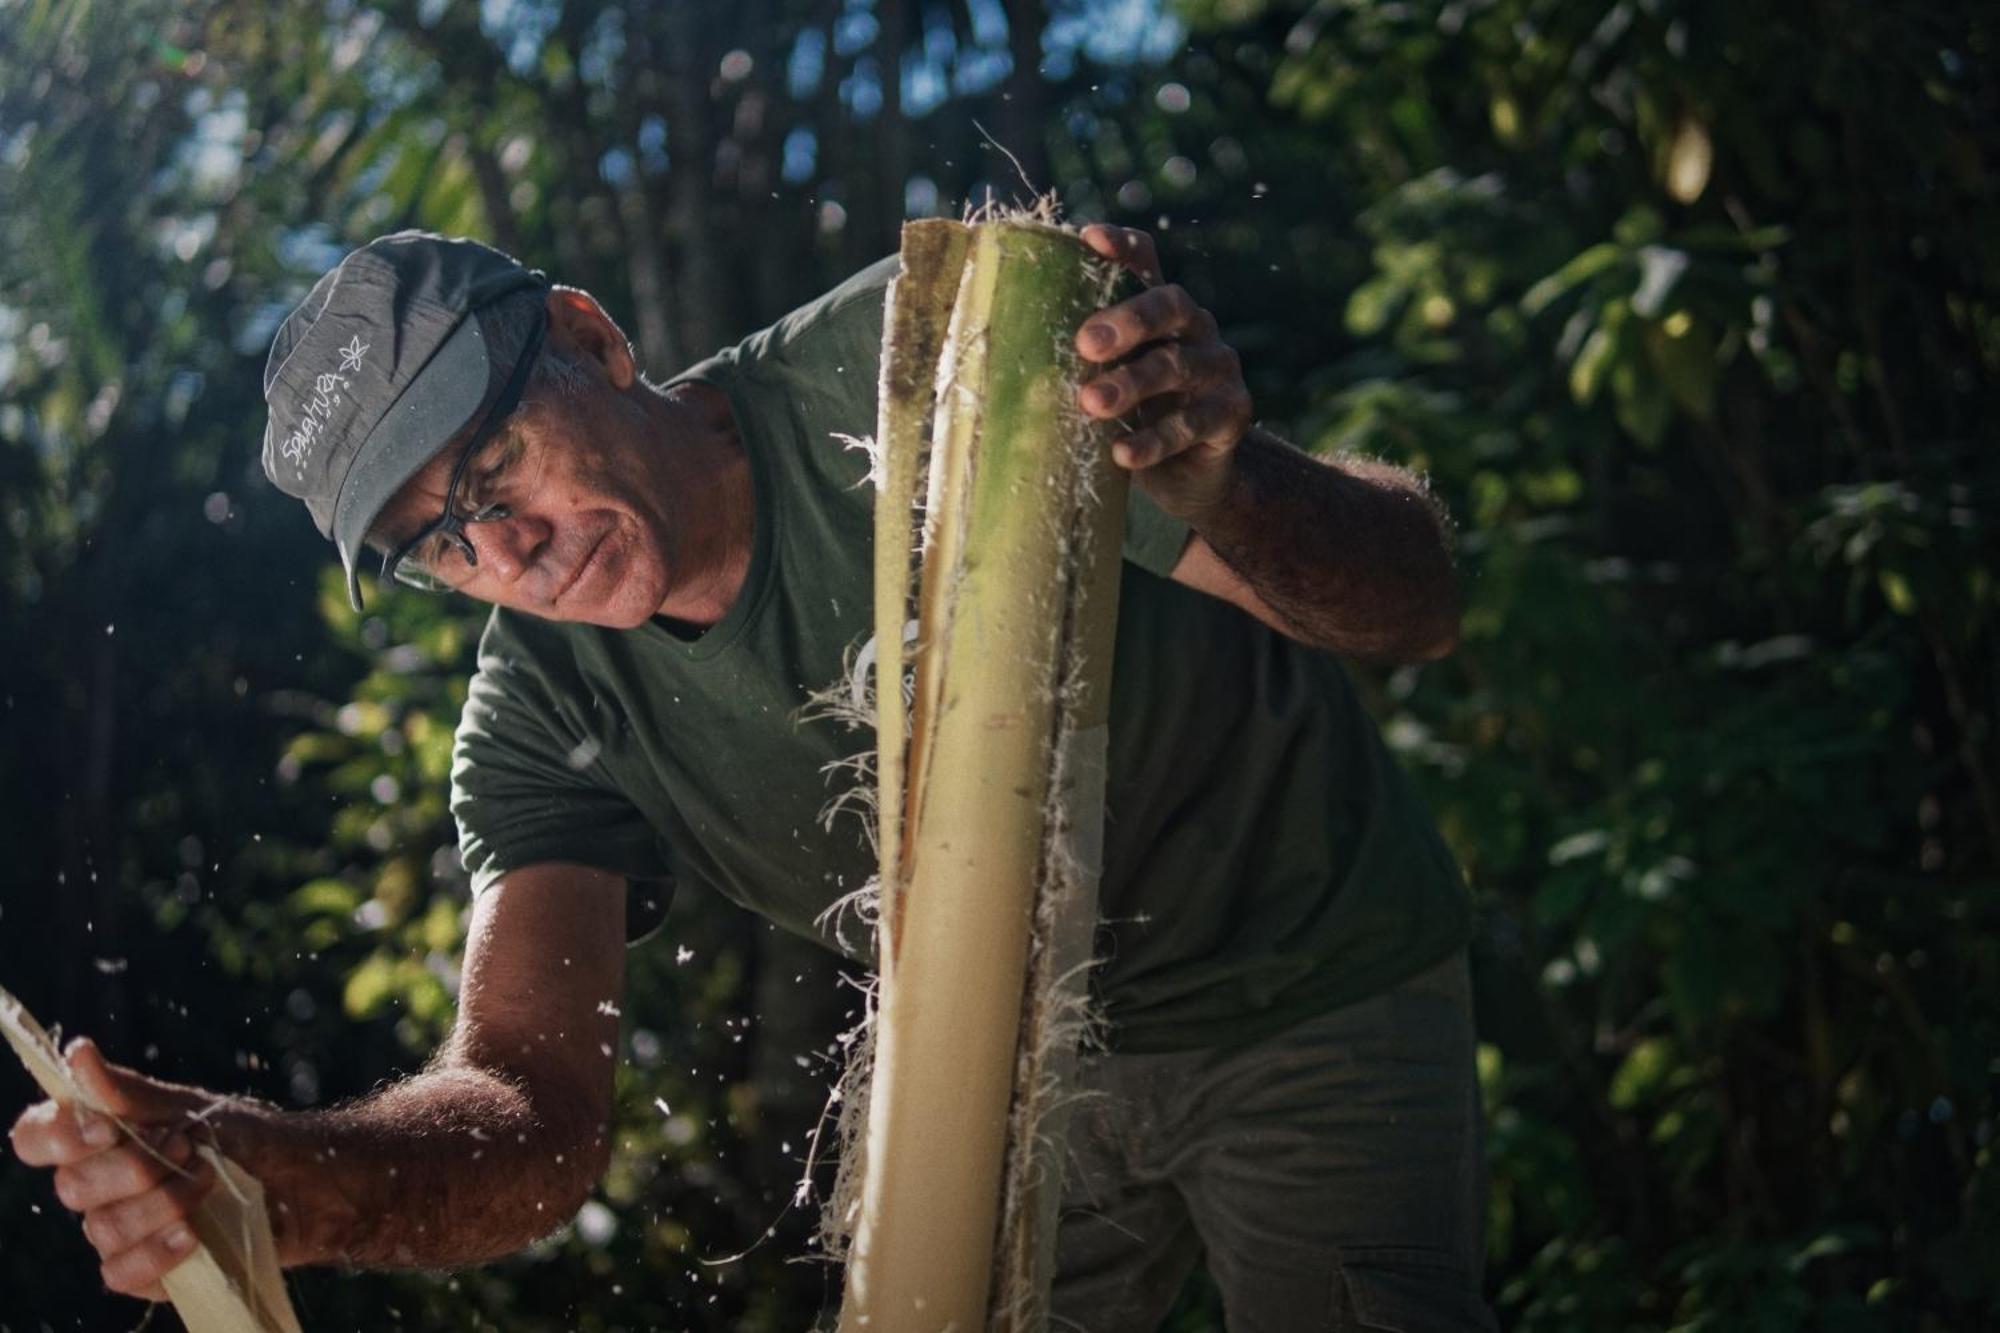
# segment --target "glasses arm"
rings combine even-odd
[[[439,533],[458,538],[470,564],[476,564],[476,556],[462,532],[464,522],[455,511],[457,493],[466,467],[471,458],[493,439],[499,426],[510,416],[520,402],[530,372],[545,336],[547,321],[545,311],[540,314],[498,397],[482,416],[470,441],[459,455],[448,478],[442,513],[383,556],[381,576],[384,583],[395,579],[397,568],[426,542]]]

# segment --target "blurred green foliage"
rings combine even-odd
[[[897,222],[1013,187],[989,131],[1080,214],[1144,226],[1244,355],[1264,419],[1311,449],[1367,451],[1424,469],[1459,520],[1466,643],[1451,660],[1365,680],[1387,737],[1421,781],[1473,884],[1491,1166],[1490,1293],[1514,1329],[1967,1330],[2000,1325],[2000,929],[1994,420],[2000,352],[2000,22],[1975,4],[1748,6],[1712,0],[1462,0],[912,5],[896,0],[710,5],[21,0],[0,21],[0,804],[15,874],[0,908],[0,977],[34,1006],[164,1075],[311,1107],[412,1069],[449,1022],[465,904],[445,806],[450,739],[480,618],[474,608],[394,594],[348,610],[320,539],[258,473],[261,350],[281,313],[344,248],[401,224],[480,234],[602,297],[661,374],[766,321],[892,247]],[[838,1282],[806,1245],[811,1209],[788,1205],[854,996],[830,962],[713,902],[676,901],[663,937],[633,952],[616,1157],[597,1202],[531,1255],[457,1276],[303,1274],[299,1300],[312,1327],[802,1328]],[[38,1176],[0,1171],[0,1326],[123,1327],[131,1307],[77,1296],[92,1260]],[[1219,1298],[1195,1281],[1172,1326],[1216,1327]]]

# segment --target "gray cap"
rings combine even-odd
[[[360,609],[357,561],[369,529],[393,495],[466,426],[510,368],[494,364],[477,312],[512,292],[549,286],[544,275],[479,242],[405,230],[375,240],[353,252],[317,282],[277,331],[265,368],[264,395],[270,413],[263,446],[264,470],[278,488],[304,501],[321,533],[334,540],[346,571],[351,601]]]

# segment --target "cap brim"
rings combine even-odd
[[[393,496],[465,427],[486,399],[492,368],[477,313],[465,317],[375,426],[357,454],[335,506],[331,531],[346,572],[350,601],[357,611],[362,608],[358,564],[369,530]]]

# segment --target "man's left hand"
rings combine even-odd
[[[1148,287],[1144,292],[1092,315],[1077,332],[1076,347],[1087,361],[1116,366],[1080,387],[1079,404],[1090,417],[1127,419],[1137,428],[1113,442],[1113,460],[1132,471],[1135,480],[1164,511],[1188,520],[1226,499],[1233,481],[1232,457],[1254,417],[1238,354],[1220,339],[1217,321],[1179,285],[1163,283],[1153,238],[1143,231],[1095,223],[1082,229],[1081,239],[1098,254],[1135,272]]]

